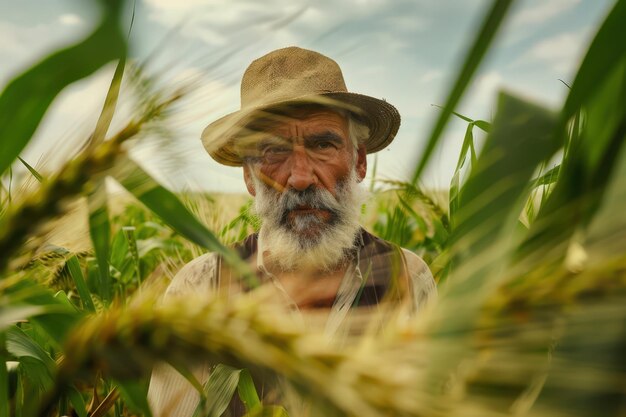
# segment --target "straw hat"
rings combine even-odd
[[[247,124],[272,109],[305,104],[314,104],[341,109],[349,112],[359,121],[369,127],[369,137],[364,143],[368,153],[376,152],[386,147],[394,139],[400,124],[400,116],[396,108],[385,101],[364,95],[348,92],[339,66],[335,61],[319,53],[296,47],[275,50],[253,61],[244,73],[241,85],[241,109],[223,117],[208,125],[204,130],[201,137],[204,146],[214,160],[222,164],[232,166],[242,166],[242,160],[234,148],[234,144]]]

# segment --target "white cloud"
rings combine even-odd
[[[580,2],[580,0],[541,0],[530,2],[529,6],[523,8],[513,16],[511,24],[515,26],[523,26],[539,24],[545,22],[558,15],[577,6]]]
[[[527,65],[546,64],[553,70],[562,74],[570,74],[573,68],[578,61],[579,56],[583,49],[583,44],[586,38],[585,31],[570,32],[561,33],[552,37],[544,39],[536,43],[522,55],[519,59],[514,62],[514,66]]]
[[[498,91],[502,88],[507,80],[499,71],[493,70],[479,75],[470,87],[465,97],[459,110],[460,113],[474,119],[488,119],[492,117],[491,109],[495,108]]]
[[[429,70],[420,76],[419,81],[421,83],[428,83],[441,78],[443,77],[443,71],[435,69],[431,70]]]
[[[64,14],[60,16],[59,16],[58,20],[61,24],[70,26],[83,24],[84,23],[83,19],[79,16],[78,15],[69,13],[70,14]]]

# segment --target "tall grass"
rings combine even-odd
[[[150,415],[146,399],[146,379],[153,364],[165,360],[181,370],[202,393],[201,415],[219,415],[236,389],[252,415],[285,414],[284,408],[259,402],[251,375],[282,375],[311,403],[311,414],[330,416],[563,416],[616,416],[624,414],[626,287],[626,150],[626,43],[616,41],[626,38],[626,1],[616,1],[589,48],[561,110],[556,113],[502,91],[494,119],[488,122],[453,112],[513,2],[494,1],[459,72],[430,135],[427,149],[410,182],[391,182],[366,209],[367,224],[381,236],[422,253],[439,280],[440,302],[415,319],[396,314],[367,317],[369,323],[386,323],[381,334],[366,333],[350,350],[339,348],[319,334],[305,332],[286,317],[267,307],[262,290],[225,300],[217,296],[154,307],[163,283],[172,272],[203,250],[217,251],[254,287],[252,271],[225,245],[259,227],[246,202],[231,218],[216,217],[217,199],[197,195],[177,196],[159,184],[126,154],[133,141],[166,127],[169,108],[185,91],[148,90],[137,113],[119,133],[108,134],[126,64],[126,44],[118,23],[121,2],[103,2],[104,18],[93,34],[73,46],[50,55],[9,83],[0,96],[0,170],[2,177],[0,233],[0,416],[54,416]],[[119,62],[101,117],[85,147],[56,173],[43,175],[19,157],[54,97],[66,86],[115,59]],[[454,114],[469,123],[445,204],[415,185],[449,118]],[[68,203],[85,197],[89,210],[81,214],[93,248],[85,251],[44,244],[48,221],[70,210]],[[17,197],[12,191],[11,164],[24,163],[40,184],[36,190]],[[204,388],[183,366],[189,359],[221,361]],[[114,177],[136,200],[117,211],[103,184],[106,177]],[[479,155],[475,153],[473,128],[485,130],[489,136]],[[555,168],[546,166],[557,155],[564,155]]]

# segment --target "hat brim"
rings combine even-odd
[[[305,104],[316,104],[348,111],[359,121],[369,127],[369,136],[363,143],[368,154],[382,150],[392,142],[400,126],[400,115],[395,107],[383,100],[361,94],[346,92],[331,92],[329,93],[305,96],[244,109],[229,114],[220,118],[207,126],[202,133],[201,137],[203,145],[212,158],[219,163],[228,166],[242,166],[243,162],[234,145],[237,137],[241,135],[242,129],[261,114],[275,108],[279,108]]]

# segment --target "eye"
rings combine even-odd
[[[317,149],[323,150],[330,149],[335,147],[334,144],[328,141],[321,141],[316,144]]]
[[[280,146],[270,146],[266,148],[265,147],[264,153],[267,155],[280,155],[287,154],[291,151],[288,147]]]
[[[270,145],[263,148],[263,159],[265,163],[269,163],[271,164],[276,163],[280,163],[284,161],[288,158],[292,151],[290,147],[286,146],[278,145]]]

